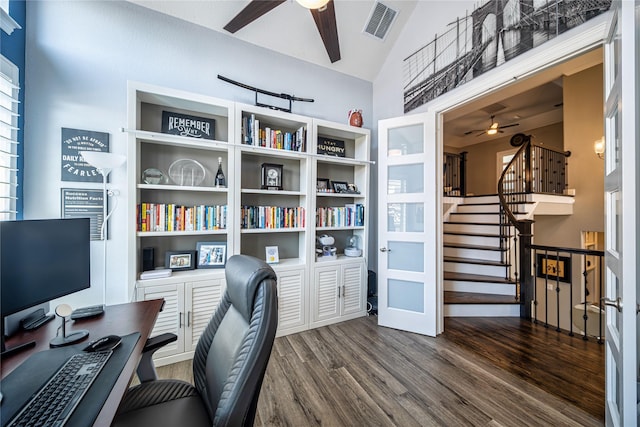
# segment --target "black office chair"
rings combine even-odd
[[[244,255],[234,255],[227,262],[225,271],[227,288],[221,301],[197,345],[193,361],[193,369],[195,386],[180,380],[160,380],[146,381],[129,389],[120,406],[113,425],[118,427],[161,426],[253,426],[260,390],[275,337],[278,316],[277,303],[276,275],[270,266],[259,259]]]

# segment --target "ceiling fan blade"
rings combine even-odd
[[[334,1],[330,0],[326,5],[326,6],[320,9],[309,9],[312,15],[324,44],[329,57],[332,63],[333,63],[341,59],[338,36],[335,12]]]
[[[499,129],[509,128],[510,127],[517,126],[520,124],[518,123],[515,123],[506,125],[502,126],[499,126]]]
[[[242,28],[286,1],[287,0],[253,0],[230,21],[223,28],[231,33],[234,33]]]

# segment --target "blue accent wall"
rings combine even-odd
[[[10,0],[9,5],[10,16],[20,25],[21,29],[15,29],[10,36],[0,29],[0,50],[1,54],[17,66],[20,71],[19,77],[21,89],[19,93],[19,101],[18,140],[20,144],[18,148],[18,152],[19,156],[18,163],[19,172],[18,177],[18,182],[22,184],[24,176],[24,115],[25,79],[25,52],[26,2],[22,0]],[[22,219],[23,211],[23,190],[24,186],[20,185],[17,189],[18,202],[17,200],[18,219]]]

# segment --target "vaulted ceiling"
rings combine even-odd
[[[340,52],[340,60],[332,63],[326,50],[311,13],[294,0],[286,0],[262,16],[232,34],[224,28],[239,12],[249,4],[251,0],[189,0],[177,1],[155,0],[130,0],[135,4],[200,25],[262,47],[370,81],[374,80],[393,45],[416,5],[417,0],[384,0],[383,4],[397,12],[396,17],[385,38],[381,40],[365,32],[365,27],[377,2],[373,0],[335,0],[334,4]]]

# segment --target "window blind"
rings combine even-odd
[[[17,210],[18,164],[18,111],[19,77],[18,68],[4,57],[0,55],[0,220],[10,220],[16,218]]]

